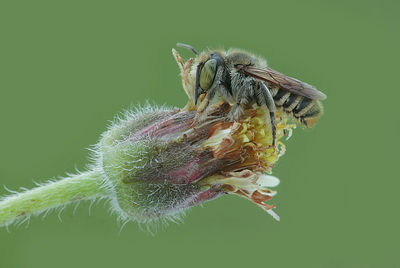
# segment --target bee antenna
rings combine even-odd
[[[196,55],[200,54],[199,53],[195,48],[187,44],[179,43],[175,44],[179,47],[185,48],[190,50]]]

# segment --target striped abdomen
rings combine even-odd
[[[323,110],[321,103],[317,100],[313,100],[306,97],[301,96],[279,88],[273,87],[269,87],[274,100],[277,107],[281,107],[284,111],[290,114],[296,118],[301,123],[310,128],[319,118],[322,114]]]

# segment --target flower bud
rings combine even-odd
[[[147,109],[137,114],[129,114],[127,118],[116,123],[104,134],[99,144],[100,163],[106,177],[111,183],[115,192],[114,208],[125,218],[141,222],[147,222],[155,219],[174,217],[188,207],[213,199],[224,193],[236,193],[253,201],[268,211],[274,207],[263,203],[275,194],[266,187],[276,186],[278,182],[276,178],[262,174],[270,170],[279,156],[279,152],[269,145],[272,141],[266,125],[265,113],[257,110],[251,110],[243,122],[227,122],[226,117],[230,109],[230,105],[221,103],[212,107],[211,111],[204,120],[195,124],[196,111],[173,109],[169,110],[156,108]],[[278,140],[282,135],[284,125],[278,125]]]
[[[187,208],[218,197],[225,193],[237,194],[254,202],[272,215],[276,219],[280,219],[271,209],[275,206],[264,203],[277,193],[268,188],[279,185],[279,179],[265,174],[270,173],[275,163],[284,152],[284,145],[279,141],[284,134],[291,131],[293,125],[287,125],[285,115],[278,113],[276,127],[276,147],[272,145],[272,140],[269,113],[257,106],[247,109],[244,113],[243,120],[236,122],[228,121],[227,116],[231,108],[229,104],[222,102],[211,105],[207,113],[199,121],[193,100],[192,83],[188,77],[191,60],[184,64],[175,50],[174,55],[181,69],[183,84],[189,98],[188,105],[183,109],[147,108],[136,113],[128,114],[125,119],[119,120],[104,134],[98,146],[99,168],[112,186],[114,193],[113,202],[114,208],[122,218],[139,222],[148,222],[162,218],[174,218]]]

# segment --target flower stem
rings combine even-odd
[[[91,199],[108,195],[107,191],[99,172],[94,171],[90,171],[81,174],[66,178],[53,182],[49,182],[36,188],[12,195],[0,200],[0,227],[6,225],[10,224],[17,220],[30,216],[33,214],[38,214],[44,211],[71,203],[87,199]]]

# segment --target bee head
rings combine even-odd
[[[218,67],[223,63],[223,58],[218,52],[212,51],[209,56],[205,61],[201,61],[197,66],[196,72],[195,89],[195,105],[197,105],[198,98],[202,93],[206,92],[210,89],[214,82],[216,75]],[[177,46],[191,50],[197,57],[200,53],[191,46],[186,44],[178,43],[177,42]]]
[[[210,89],[214,82],[217,73],[218,67],[223,64],[223,59],[221,55],[217,52],[211,52],[210,57],[204,62],[200,62],[197,67],[196,73],[195,94],[195,105],[197,105],[197,100],[199,96],[204,92],[206,92]],[[203,92],[198,92],[200,88]]]

